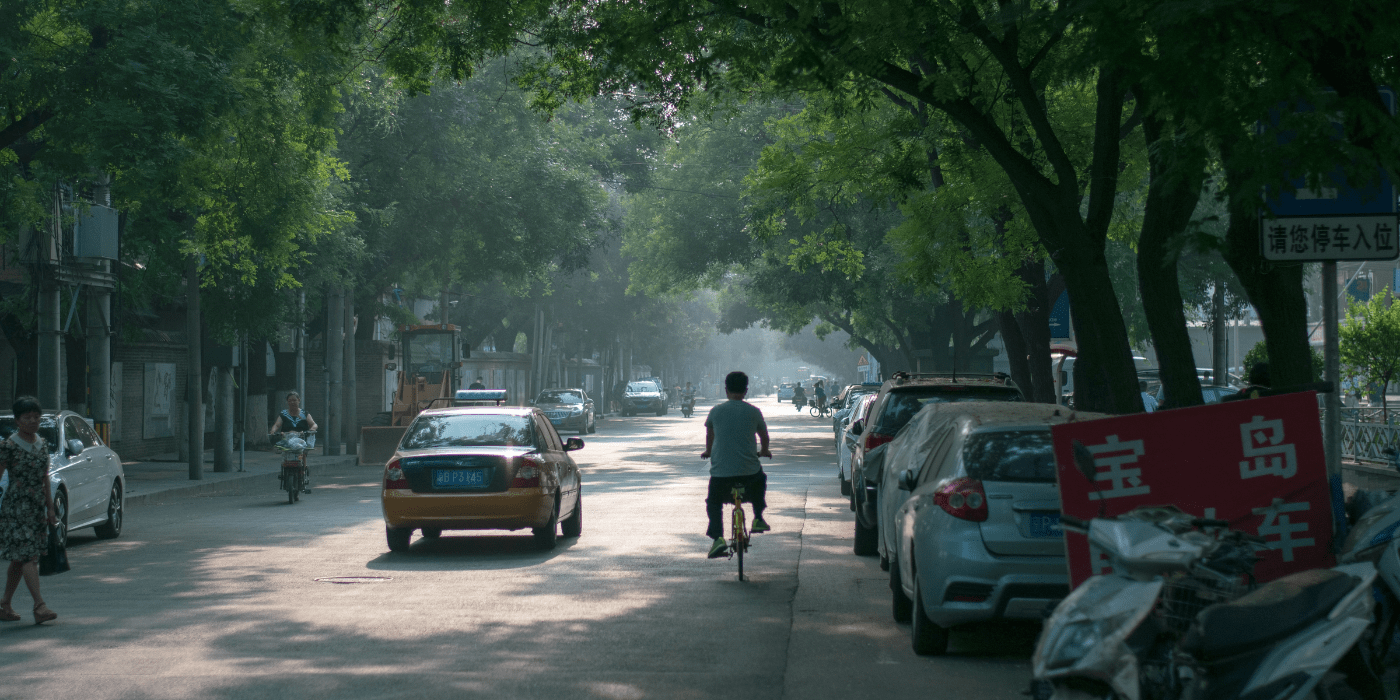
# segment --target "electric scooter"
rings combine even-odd
[[[289,505],[299,501],[300,494],[306,489],[307,479],[306,453],[315,446],[315,431],[296,432],[291,431],[283,434],[284,439],[275,444],[274,448],[283,455],[279,479],[280,488],[286,491]]]

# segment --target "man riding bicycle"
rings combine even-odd
[[[814,385],[815,400],[819,410],[825,411],[826,399],[826,395],[823,381],[819,380]]]
[[[718,558],[727,555],[728,545],[723,536],[722,518],[724,505],[730,501],[733,487],[743,485],[746,500],[752,504],[754,517],[750,532],[755,534],[770,530],[762,515],[766,505],[766,475],[761,468],[760,457],[772,458],[766,424],[760,409],[744,401],[748,388],[748,375],[735,370],[724,377],[727,401],[712,408],[705,422],[706,429],[705,450],[700,456],[711,460],[709,487],[705,502],[708,519],[707,537],[713,539],[708,558]],[[755,448],[755,434],[760,444]]]

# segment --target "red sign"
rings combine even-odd
[[[1082,519],[1121,514],[1142,506],[1173,505],[1192,515],[1229,521],[1232,528],[1262,535],[1270,544],[1255,569],[1257,580],[1266,581],[1297,571],[1335,565],[1330,549],[1333,522],[1316,394],[1309,392],[1057,425],[1052,428],[1063,513]],[[1065,532],[1071,579],[1075,586],[1093,575],[1111,570],[1107,558],[1091,548],[1083,534]],[[1097,477],[1093,485],[1074,466],[1072,443],[1078,439],[1094,454]]]

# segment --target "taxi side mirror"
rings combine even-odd
[[[585,444],[583,440],[577,437],[569,437],[564,444],[564,449],[566,452],[579,450],[584,448]]]
[[[854,435],[859,436],[863,433],[864,423],[863,419],[859,419],[852,423],[849,429],[849,432]]]
[[[916,476],[912,470],[905,470],[900,475],[898,481],[898,489],[906,491],[912,491],[916,485]]]

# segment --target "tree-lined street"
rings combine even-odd
[[[692,420],[675,415],[608,420],[577,457],[584,474],[584,535],[542,554],[527,533],[446,533],[437,541],[416,539],[408,554],[388,554],[378,505],[380,469],[369,467],[324,479],[299,505],[289,506],[273,486],[264,493],[183,499],[130,509],[123,538],[104,542],[76,533],[70,549],[73,572],[45,579],[45,593],[61,621],[39,628],[24,622],[0,625],[0,669],[11,697],[165,698],[418,697],[560,698],[816,698],[938,695],[965,698],[1016,698],[1026,685],[1036,625],[995,626],[954,636],[953,653],[943,658],[917,658],[910,649],[907,628],[890,622],[887,577],[874,559],[851,555],[851,517],[834,477],[829,424],[766,400],[756,402],[769,418],[775,457],[768,470],[771,533],[758,536],[745,565],[753,580],[739,583],[732,560],[706,560],[703,502],[707,464],[698,459],[705,404]],[[315,578],[336,576],[390,578],[378,583],[323,584]]]

